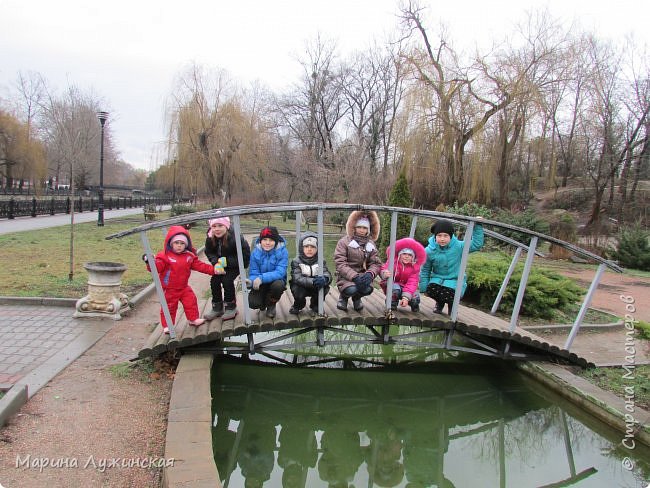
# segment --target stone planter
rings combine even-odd
[[[127,296],[120,292],[122,274],[127,270],[127,266],[121,263],[107,262],[92,262],[83,264],[88,273],[88,294],[76,302],[76,310],[73,316],[78,318],[87,317],[109,317],[115,320],[121,320],[121,314],[129,309]]]

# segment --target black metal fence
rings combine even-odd
[[[60,214],[64,213],[69,214],[74,203],[74,212],[97,211],[99,202],[98,198],[88,198],[78,197],[73,200],[69,197],[65,198],[34,198],[26,199],[0,201],[0,218],[14,219],[16,217]],[[171,204],[171,198],[139,197],[109,197],[104,199],[104,210],[132,208],[149,207]]]

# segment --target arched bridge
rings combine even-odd
[[[391,345],[402,350],[457,351],[517,360],[546,359],[564,361],[586,366],[589,362],[571,351],[571,346],[579,330],[601,276],[606,268],[622,271],[616,264],[570,243],[526,229],[494,221],[441,212],[394,207],[345,204],[305,203],[287,203],[258,206],[239,206],[199,212],[143,225],[108,237],[109,239],[139,233],[149,260],[154,259],[146,232],[174,225],[184,225],[221,216],[230,216],[238,248],[240,276],[247,277],[243,264],[239,237],[245,234],[241,222],[242,217],[255,218],[258,225],[253,231],[255,235],[273,214],[295,214],[296,247],[301,232],[307,227],[316,230],[319,236],[319,269],[325,257],[333,273],[333,258],[324,254],[324,238],[338,239],[343,233],[342,226],[326,224],[326,214],[343,211],[370,210],[389,214],[391,223],[390,244],[395,243],[398,215],[411,216],[410,237],[414,236],[418,219],[449,219],[465,228],[465,243],[459,276],[464,274],[467,263],[472,231],[477,222],[482,224],[486,235],[507,243],[516,249],[490,313],[460,305],[460,289],[456,294],[450,316],[433,314],[433,300],[423,295],[420,312],[390,310],[390,299],[379,290],[364,299],[364,309],[360,312],[352,311],[342,312],[335,307],[338,295],[335,285],[319,304],[319,312],[315,317],[304,312],[297,316],[288,313],[292,300],[290,292],[286,291],[278,304],[276,317],[272,320],[248,307],[248,289],[238,291],[238,317],[228,322],[218,318],[199,327],[189,327],[184,319],[179,320],[166,336],[158,326],[139,353],[140,357],[157,356],[168,351],[204,350],[246,354],[261,353],[282,361],[286,360],[272,355],[274,351],[288,351],[307,347],[348,349],[342,353],[348,355],[356,350],[363,356],[363,346],[376,344]],[[559,347],[519,327],[519,315],[525,296],[526,285],[540,239],[562,247],[585,259],[598,263],[594,278],[563,346]],[[495,316],[521,253],[527,254],[510,321]],[[168,323],[172,324],[157,273],[151,274]],[[500,234],[502,230],[514,231],[531,238],[527,245]],[[288,241],[289,231],[282,231]],[[393,288],[390,279],[387,289]],[[203,301],[203,306],[209,306],[209,302]],[[236,337],[246,338],[235,342]]]

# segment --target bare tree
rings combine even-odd
[[[41,105],[42,118],[39,123],[47,148],[47,155],[50,169],[59,182],[63,174],[70,183],[74,177],[77,188],[81,188],[92,183],[99,184],[99,149],[101,128],[96,115],[101,105],[100,99],[91,93],[84,93],[77,87],[71,84],[62,96],[57,96],[49,92]],[[111,154],[112,141],[109,123],[105,130],[105,142],[106,154]]]

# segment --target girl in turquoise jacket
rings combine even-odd
[[[454,299],[464,244],[464,241],[457,239],[454,233],[454,226],[450,221],[442,219],[436,222],[431,228],[432,235],[429,239],[426,249],[427,258],[420,271],[419,290],[435,300],[434,313],[443,313],[444,304],[448,304],[448,312],[451,316],[451,310]],[[469,252],[479,251],[483,245],[483,227],[478,223],[474,228]],[[461,298],[467,286],[466,277],[464,274]]]

